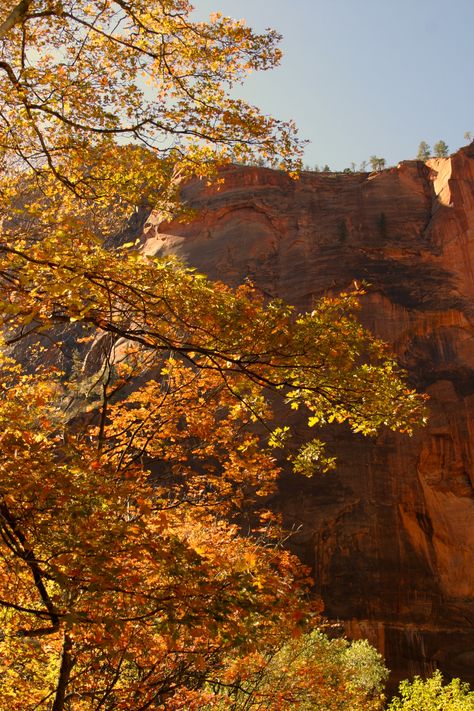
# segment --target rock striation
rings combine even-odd
[[[183,193],[196,215],[187,223],[162,223],[158,214],[152,214],[145,225],[142,249],[151,254],[175,253],[211,276],[235,285],[250,277],[265,294],[284,298],[305,310],[319,295],[347,289],[355,279],[371,285],[363,300],[362,321],[393,346],[414,385],[429,394],[430,424],[411,438],[386,432],[371,441],[339,429],[331,435],[331,445],[338,458],[337,473],[307,481],[284,475],[274,506],[283,512],[287,526],[294,528],[293,545],[304,561],[312,565],[318,591],[323,597],[328,618],[342,622],[349,636],[367,636],[385,655],[396,680],[416,673],[430,673],[436,665],[446,673],[474,683],[474,143],[449,158],[423,162],[407,161],[381,173],[331,174],[303,173],[298,181],[269,169],[236,167],[223,171],[221,184],[209,186],[195,181]]]

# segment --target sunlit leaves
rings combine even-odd
[[[319,440],[315,439],[303,445],[293,460],[293,470],[297,473],[305,476],[310,477],[319,472],[327,472],[334,469],[336,465],[336,458],[327,456],[324,450],[324,443]]]
[[[398,695],[393,698],[388,707],[388,711],[430,711],[434,709],[443,709],[443,711],[472,711],[474,707],[474,692],[470,690],[469,685],[456,678],[445,684],[441,673],[438,669],[432,676],[424,680],[417,676],[411,681],[405,680],[400,683]]]
[[[221,163],[262,158],[291,170],[298,165],[301,148],[292,122],[281,123],[231,95],[231,88],[253,70],[272,68],[281,58],[276,32],[255,33],[243,23],[214,14],[208,23],[193,22],[187,0],[23,1],[13,8],[1,2],[0,37],[0,324],[9,349],[28,343],[20,353],[28,372],[2,354],[0,388],[0,680],[7,709],[95,710],[190,709],[222,702],[214,694],[230,685],[237,694],[254,673],[268,672],[267,681],[282,681],[271,660],[298,660],[289,693],[332,694],[323,673],[310,679],[311,661],[291,642],[317,620],[318,603],[307,603],[308,573],[282,546],[278,517],[262,507],[279,477],[274,453],[283,458],[292,434],[284,412],[299,409],[314,428],[345,421],[356,433],[373,434],[384,427],[409,432],[424,420],[423,399],[409,388],[386,347],[357,323],[357,293],[320,300],[309,314],[298,314],[279,300],[268,301],[248,283],[236,290],[211,281],[173,259],[153,259],[140,251],[139,229],[117,250],[109,247],[132,213],[140,220],[153,205],[165,216],[176,213],[180,184],[190,177],[210,178]],[[317,437],[291,456],[295,470],[307,476],[335,465]],[[266,689],[262,707],[280,709],[285,698]],[[283,421],[274,422],[275,401]]]
[[[0,293],[4,306],[4,323],[12,332],[35,319],[39,328],[56,323],[78,321],[148,350],[149,368],[154,358],[159,364],[165,352],[180,353],[190,364],[218,373],[222,386],[231,391],[240,405],[257,421],[265,419],[264,387],[279,389],[291,408],[306,408],[311,426],[347,422],[356,433],[373,434],[382,426],[409,431],[424,418],[422,398],[403,384],[400,371],[384,344],[370,335],[355,319],[356,295],[343,294],[336,298],[322,300],[311,313],[295,316],[287,306],[276,300],[266,304],[259,293],[248,286],[233,291],[221,284],[214,284],[172,259],[159,260],[126,250],[111,252],[71,230],[68,240],[53,234],[29,245],[27,239],[18,240],[18,230],[0,250]]]
[[[241,21],[214,15],[208,23],[192,21],[190,4],[177,0],[164,4],[160,2],[99,2],[73,1],[61,5],[41,0],[25,2],[14,8],[5,5],[0,13],[11,27],[2,33],[2,61],[0,65],[0,141],[6,165],[12,173],[28,171],[43,191],[51,175],[77,196],[94,200],[105,199],[130,206],[141,204],[146,197],[161,209],[167,210],[177,184],[192,175],[209,176],[216,163],[257,158],[273,158],[290,170],[298,164],[301,149],[292,122],[280,122],[261,113],[257,108],[231,96],[231,85],[242,82],[250,71],[268,69],[278,64],[281,56],[276,32],[255,33]],[[150,152],[148,158],[132,148],[140,146]]]
[[[230,709],[237,711],[265,709],[271,711],[377,711],[383,707],[383,685],[388,673],[379,654],[365,641],[348,642],[342,639],[330,639],[319,630],[309,634],[297,636],[272,650],[270,654],[252,653],[242,660],[236,660],[228,671],[224,680],[226,684],[215,683],[212,687],[216,694],[212,703],[204,707],[208,711],[213,708],[221,710]]]
[[[289,554],[240,536],[237,528],[223,521],[229,483],[246,482],[272,480],[271,461],[249,441],[238,455],[231,449],[236,442],[249,440],[235,416],[225,419],[225,400],[211,407],[212,397],[216,398],[215,377],[193,379],[192,371],[180,373],[179,364],[169,365],[161,391],[168,404],[160,409],[158,383],[150,382],[110,410],[111,419],[104,432],[92,422],[84,428],[67,425],[60,408],[69,387],[53,372],[25,376],[13,362],[4,359],[0,420],[3,441],[0,459],[0,591],[3,641],[0,652],[0,670],[6,699],[21,691],[23,708],[31,708],[47,696],[57,694],[65,640],[75,672],[64,677],[68,690],[89,710],[107,701],[106,708],[137,708],[138,704],[156,703],[173,688],[200,686],[202,677],[222,673],[228,653],[243,653],[257,644],[271,644],[284,628],[293,630],[292,607],[301,610],[301,625],[312,613],[300,596],[306,585],[305,574]],[[168,443],[162,453],[171,467],[184,467],[164,484],[158,472],[151,477],[132,454],[160,451],[164,437]],[[198,425],[208,459],[220,457],[223,474],[202,477],[205,458],[195,452],[200,445],[193,435],[193,420]],[[212,419],[199,424],[199,405],[195,414],[187,410],[198,386]],[[105,446],[98,453],[99,436],[105,438]],[[188,418],[189,432],[183,429],[183,414]],[[152,417],[148,419],[140,409],[143,403]]]

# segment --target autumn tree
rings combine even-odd
[[[280,59],[277,33],[254,34],[242,21],[234,21],[215,14],[208,23],[192,22],[189,3],[184,0],[150,3],[139,0],[101,3],[71,2],[65,5],[42,0],[24,0],[12,9],[6,4],[0,34],[2,45],[1,77],[2,109],[0,118],[2,158],[9,175],[26,168],[40,188],[46,190],[51,177],[79,197],[110,205],[111,198],[130,207],[149,195],[164,209],[175,185],[190,175],[207,175],[217,163],[231,159],[247,163],[258,157],[281,158],[282,165],[289,168],[300,155],[293,125],[263,115],[258,109],[228,95],[229,86],[242,80],[250,71],[273,67]],[[149,148],[150,155],[131,147],[131,143]]]
[[[424,418],[422,399],[404,384],[403,376],[385,346],[359,325],[356,292],[318,301],[310,313],[298,314],[279,300],[267,301],[250,284],[234,290],[211,282],[173,259],[150,259],[131,243],[111,250],[111,238],[133,213],[156,207],[164,215],[176,212],[182,180],[215,177],[217,167],[230,161],[251,162],[262,158],[290,170],[297,166],[301,147],[292,124],[279,122],[231,95],[230,88],[253,70],[273,67],[280,59],[276,32],[256,34],[242,23],[215,15],[206,23],[194,21],[187,0],[67,2],[23,0],[13,8],[2,4],[0,80],[0,215],[0,316],[4,337],[0,408],[2,447],[0,457],[0,673],[4,709],[97,710],[204,707],[212,683],[226,683],[231,661],[244,661],[258,649],[263,655],[315,623],[318,609],[307,602],[308,574],[280,545],[277,521],[261,505],[276,481],[275,448],[283,450],[290,431],[273,421],[269,394],[305,414],[313,427],[346,422],[354,431],[372,435],[384,426],[408,432]],[[293,456],[294,471],[305,474],[335,466],[318,435]],[[74,339],[78,349],[89,349],[87,361],[77,368],[59,355]],[[14,348],[26,367],[5,355]],[[244,520],[248,537],[240,535]]]
[[[268,711],[379,711],[384,703],[383,686],[388,673],[380,654],[363,639],[350,643],[343,639],[330,639],[318,629],[310,633],[301,635],[273,649],[267,656],[257,653],[245,659],[245,669],[240,661],[233,669],[229,669],[226,686],[215,684],[213,688],[218,697],[214,708],[238,711],[250,711],[264,708]],[[321,684],[316,681],[323,678],[325,682]]]
[[[356,430],[371,432],[383,423],[400,428],[416,415],[418,399],[399,382],[394,364],[351,316],[352,296],[321,303],[312,313],[294,318],[283,303],[264,305],[259,297],[246,289],[235,294],[181,269],[178,275],[183,292],[197,290],[193,311],[202,303],[192,354],[183,346],[173,348],[180,357],[163,358],[161,344],[144,346],[136,333],[104,344],[100,369],[86,382],[47,371],[26,375],[17,364],[4,361],[2,386],[1,531],[3,535],[1,593],[3,644],[0,670],[8,708],[65,708],[76,698],[78,708],[174,708],[189,708],[190,699],[206,700],[206,684],[228,679],[230,665],[259,649],[262,654],[310,623],[314,614],[303,598],[308,582],[292,557],[272,544],[278,534],[269,511],[259,511],[252,538],[242,538],[231,518],[246,515],[250,500],[269,495],[277,475],[271,446],[282,446],[286,431],[274,428],[266,447],[251,424],[270,421],[271,413],[265,394],[269,384],[284,388],[292,407],[309,407],[311,424],[348,420]],[[318,440],[308,442],[293,464],[302,475],[331,464]],[[148,290],[138,280],[147,263],[139,260],[131,284],[143,296]],[[245,361],[229,338],[240,339],[246,325]],[[150,264],[150,274],[156,279],[166,268],[162,263]],[[149,313],[149,336],[163,317]],[[251,359],[249,345],[256,341],[264,354]],[[169,302],[168,319],[178,306],[186,317],[185,304]],[[372,350],[372,365],[359,359],[361,351]],[[126,393],[145,371],[151,378]],[[161,304],[164,292],[154,294],[149,306]],[[166,291],[182,300],[173,282]]]
[[[250,413],[241,400],[221,391],[221,379],[211,372],[200,375],[173,362],[166,363],[166,389],[153,380],[133,392],[129,401],[111,405],[110,426],[92,422],[89,427],[71,428],[64,416],[62,402],[72,387],[52,371],[26,376],[19,366],[4,358],[0,417],[2,428],[0,529],[2,538],[0,675],[2,680],[2,709],[105,709],[174,708],[187,708],[188,692],[201,688],[209,677],[219,679],[225,669],[225,660],[238,653],[243,657],[254,650],[257,640],[262,649],[309,621],[312,611],[300,596],[306,585],[303,572],[289,554],[268,545],[271,538],[267,516],[261,516],[266,546],[244,537],[222,515],[239,508],[241,488],[253,486],[265,490],[275,474],[273,459],[244,427]],[[144,450],[159,461],[152,480],[142,462]],[[130,355],[117,375],[126,379],[135,356]],[[219,460],[219,477],[213,462]]]

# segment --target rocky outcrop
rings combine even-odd
[[[431,424],[411,438],[384,432],[376,441],[363,439],[340,428],[331,435],[331,445],[338,457],[338,472],[308,481],[284,476],[275,505],[283,511],[287,525],[294,528],[293,544],[304,561],[313,565],[317,588],[323,597],[328,617],[343,622],[349,635],[365,635],[383,651],[396,677],[430,672],[436,664],[448,675],[459,675],[474,683],[474,144],[447,159],[401,162],[398,167],[374,174],[304,174],[295,182],[282,173],[258,168],[230,168],[223,173],[221,184],[209,186],[197,182],[186,187],[185,197],[196,212],[191,222],[165,224],[154,214],[146,223],[143,250],[157,254],[176,253],[211,276],[236,285],[248,276],[267,294],[280,296],[307,310],[320,294],[346,289],[355,279],[370,284],[362,305],[363,323],[392,344],[415,385],[430,395]]]

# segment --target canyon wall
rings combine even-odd
[[[151,254],[175,253],[211,276],[235,285],[250,277],[266,295],[283,297],[302,309],[310,309],[314,297],[348,288],[355,279],[371,285],[363,300],[362,321],[376,333],[392,344],[414,385],[429,394],[430,424],[411,438],[386,432],[370,441],[340,428],[331,432],[331,447],[338,457],[337,472],[308,480],[284,475],[274,506],[283,512],[287,527],[294,529],[293,545],[303,560],[313,566],[317,588],[324,600],[327,617],[341,622],[351,636],[366,636],[384,653],[397,678],[430,671],[437,665],[448,675],[459,675],[474,684],[474,261],[474,143],[447,159],[402,162],[395,168],[374,174],[331,174],[303,173],[297,182],[279,172],[258,168],[227,168],[219,185],[190,184],[183,195],[196,212],[190,223],[160,223],[159,215],[152,214],[144,228],[143,249]]]

